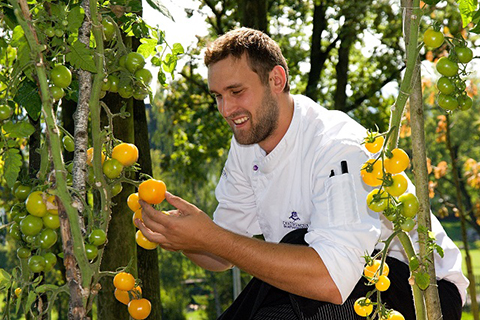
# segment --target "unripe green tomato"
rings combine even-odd
[[[45,216],[47,212],[47,208],[43,198],[43,192],[39,191],[35,191],[31,193],[30,193],[25,202],[27,212],[34,216],[41,217]]]
[[[17,257],[20,259],[25,259],[30,257],[31,255],[31,250],[25,247],[21,247],[17,249]]]
[[[89,243],[97,247],[102,245],[106,242],[107,236],[104,230],[100,229],[95,229],[94,228],[88,237],[88,239]]]
[[[47,249],[53,246],[57,241],[58,237],[57,233],[53,230],[49,228],[44,228],[37,237],[37,239],[39,242],[40,247],[44,249]]]
[[[56,86],[61,88],[65,88],[69,86],[70,85],[72,80],[72,76],[71,72],[66,66],[62,65],[56,65],[51,71],[50,76],[52,83]]]
[[[144,68],[145,64],[145,60],[142,54],[141,54],[137,52],[130,52],[127,56],[125,62],[125,68],[133,74],[138,70]]]
[[[75,148],[75,144],[73,139],[68,135],[65,135],[62,140],[65,150],[69,152],[73,152]]]
[[[148,95],[148,91],[144,88],[140,87],[137,88],[136,87],[133,93],[133,98],[140,101],[146,99]]]
[[[86,254],[88,260],[92,260],[96,258],[98,254],[98,249],[95,245],[89,244],[85,244],[85,248]]]
[[[153,78],[153,77],[151,73],[148,69],[143,68],[138,70],[135,73],[135,78],[140,81],[142,81],[145,85],[149,86],[151,82]]]
[[[19,224],[19,223],[14,222],[11,226],[10,224],[9,231],[9,236],[16,240],[21,240],[21,232]]]
[[[131,84],[127,83],[126,84],[120,85],[120,87],[118,89],[118,93],[122,98],[127,99],[132,97],[133,93],[133,88]]]
[[[409,218],[414,218],[416,215],[419,209],[419,203],[417,198],[414,194],[410,193],[406,193],[399,197],[400,207],[400,212],[404,217]]]
[[[51,27],[48,27],[45,31],[45,35],[46,33],[47,37],[51,38],[55,36],[55,30],[54,28],[50,26]]]
[[[61,29],[55,29],[54,32],[56,37],[63,37],[64,33],[65,32]]]
[[[453,93],[455,89],[455,86],[450,79],[444,76],[443,76],[439,78],[437,82],[437,89],[442,93],[447,95]]]
[[[53,269],[57,261],[57,259],[56,255],[51,252],[49,252],[43,255],[43,256],[45,260],[45,265],[44,272],[47,272]]]
[[[111,179],[114,179],[119,178],[123,170],[123,166],[118,160],[114,159],[109,159],[104,162],[103,167],[103,171],[106,176]]]
[[[458,100],[452,95],[448,95],[441,93],[440,93],[437,98],[437,102],[440,107],[446,110],[453,110],[457,108],[458,106]]]
[[[415,226],[416,223],[415,220],[414,220],[410,218],[406,218],[400,225],[402,230],[406,232],[408,232],[412,231]]]
[[[118,77],[114,75],[109,75],[107,78],[110,83],[110,87],[109,91],[115,93],[117,93],[119,88],[119,85],[120,81]]]
[[[28,197],[31,191],[31,186],[19,184],[14,190],[14,197],[20,201],[25,201]]]
[[[458,58],[459,62],[463,63],[464,64],[468,63],[472,60],[473,56],[473,52],[470,48],[466,47],[460,47],[456,46],[455,48],[455,52]]]
[[[41,218],[36,216],[31,215],[27,215],[24,219],[21,220],[20,225],[20,229],[23,234],[27,236],[34,236],[38,234],[43,228],[43,223]]]
[[[60,219],[58,216],[58,214],[54,214],[48,213],[42,218],[43,224],[46,227],[54,230],[60,228]]]
[[[28,266],[31,271],[35,273],[38,273],[43,271],[45,266],[45,260],[43,256],[37,255],[33,255],[35,256],[30,257],[28,261]]]
[[[464,111],[468,110],[472,107],[473,103],[473,102],[472,98],[465,94],[459,97],[458,100],[460,110]]]
[[[112,187],[111,191],[112,197],[114,197],[120,193],[122,191],[123,187],[121,183],[119,182],[112,185]]]
[[[106,42],[107,41],[111,41],[113,38],[115,34],[115,27],[113,23],[110,20],[106,19],[102,19],[102,24],[105,37]]]
[[[104,91],[109,91],[111,86],[111,82],[109,81],[108,80],[108,76],[102,83],[101,90]]]
[[[51,94],[54,101],[57,101],[63,98],[65,94],[65,93],[64,89],[54,85],[55,86],[51,86],[50,89]]]

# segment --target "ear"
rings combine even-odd
[[[274,93],[279,93],[283,92],[287,82],[286,73],[285,69],[281,66],[277,64],[272,70],[269,75],[269,83],[271,88]]]

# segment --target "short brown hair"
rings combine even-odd
[[[204,61],[207,67],[230,56],[239,59],[246,53],[248,63],[251,69],[259,75],[260,79],[264,85],[268,85],[269,81],[269,73],[275,66],[279,65],[285,69],[287,79],[284,92],[288,92],[290,88],[288,77],[288,67],[285,59],[278,44],[263,32],[254,29],[246,28],[239,28],[228,32],[215,40],[207,49],[205,54]]]

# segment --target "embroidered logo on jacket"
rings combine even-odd
[[[296,221],[300,221],[301,219],[296,211],[292,211],[289,218],[289,221],[282,221],[283,223],[283,227],[286,228],[293,229],[308,228],[309,224],[307,223],[300,223]]]

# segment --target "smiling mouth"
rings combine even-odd
[[[235,125],[241,125],[248,121],[250,119],[246,116],[244,117],[232,120]]]

